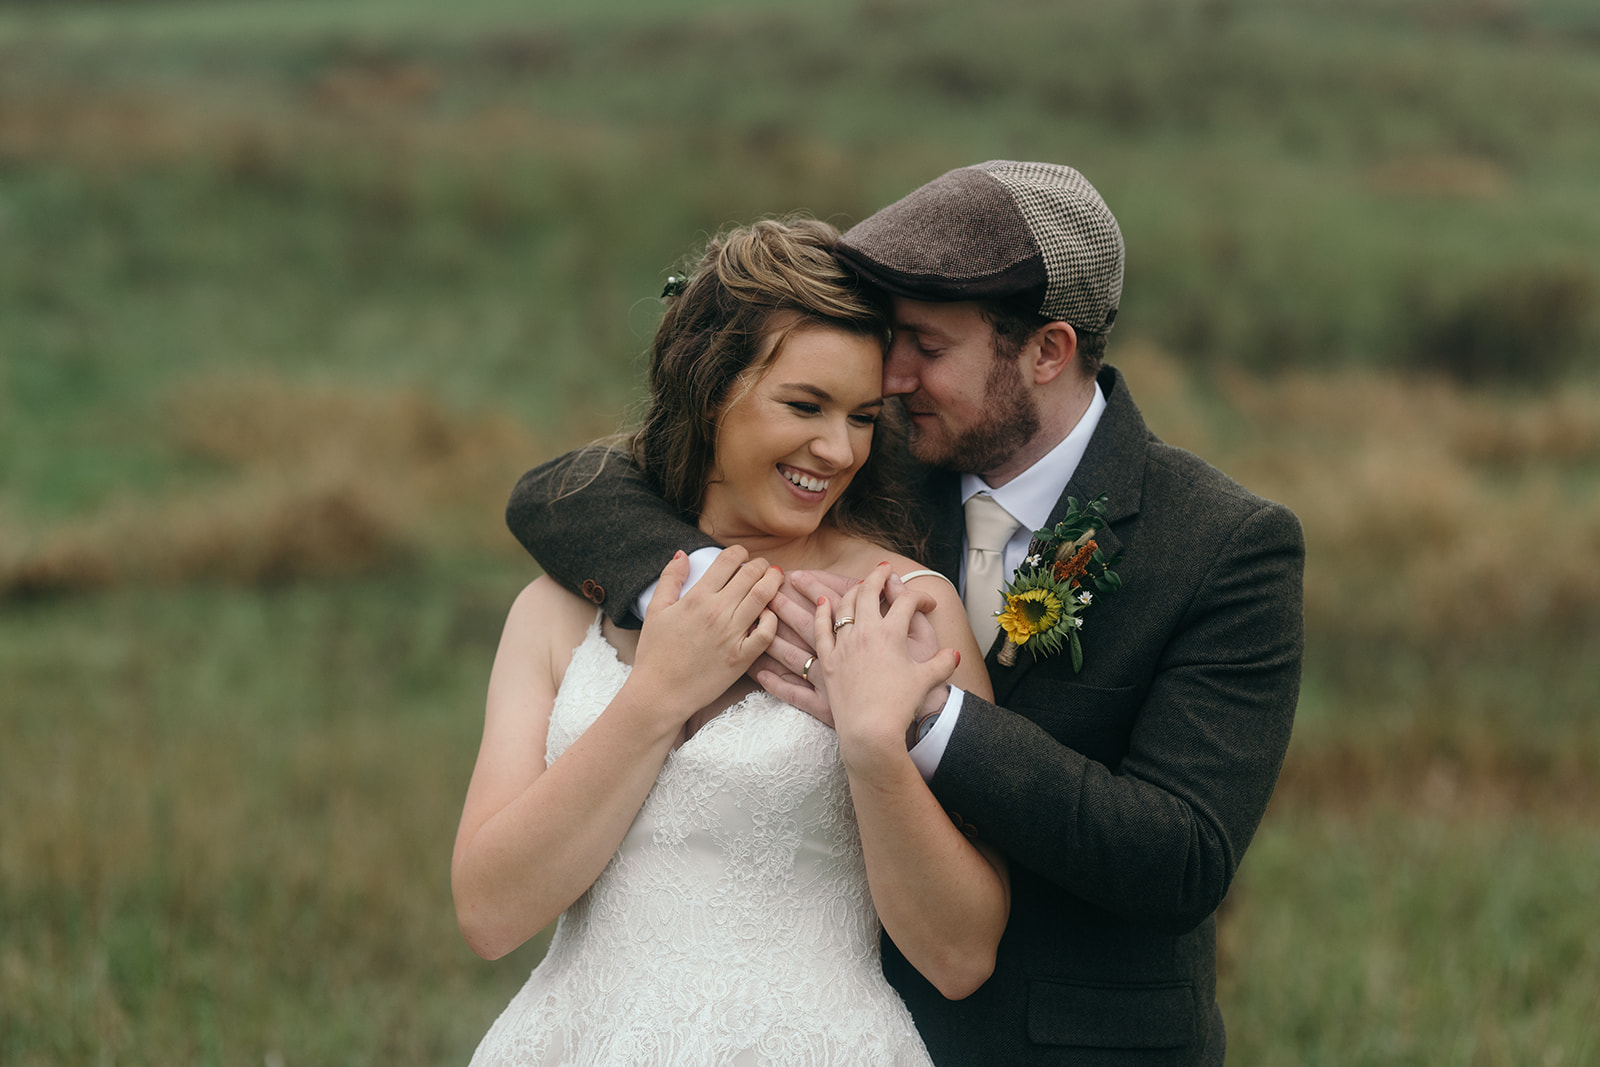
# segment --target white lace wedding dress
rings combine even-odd
[[[592,887],[563,914],[546,957],[480,1043],[473,1066],[676,1065],[883,1065],[927,1067],[929,1060],[905,1006],[880,973],[878,921],[870,897],[848,786],[832,730],[760,690],[712,719],[670,755],[615,856]],[[595,720],[628,676],[596,620],[574,654],[551,712],[546,759],[552,762]]]

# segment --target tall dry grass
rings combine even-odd
[[[1452,664],[1491,654],[1511,634],[1576,635],[1600,626],[1600,473],[1600,390],[1575,384],[1542,396],[1466,392],[1442,382],[1404,380],[1361,373],[1340,376],[1295,374],[1267,384],[1231,374],[1222,389],[1237,417],[1250,426],[1250,448],[1236,453],[1232,467],[1241,479],[1294,507],[1306,526],[1309,558],[1306,588],[1308,627],[1321,641],[1338,642],[1359,633],[1362,641],[1401,645]]]
[[[1186,372],[1172,357],[1146,345],[1125,354],[1133,388],[1157,432],[1210,458],[1255,492],[1290,505],[1302,519],[1307,539],[1306,612],[1314,644],[1403,647],[1451,663],[1489,654],[1511,635],[1578,636],[1600,625],[1600,427],[1600,388],[1577,382],[1540,394],[1467,390],[1450,382],[1362,371],[1299,373],[1263,378],[1228,371],[1204,381]]]
[[[1212,459],[1255,491],[1293,507],[1307,535],[1306,606],[1312,643],[1323,651],[1403,648],[1447,667],[1490,655],[1505,642],[1593,633],[1600,619],[1600,389],[1577,383],[1543,395],[1476,392],[1446,382],[1364,372],[1298,373],[1267,379],[1231,372],[1200,376],[1152,345],[1134,343],[1118,355],[1157,432]],[[511,482],[550,450],[503,413],[457,413],[419,392],[298,385],[280,378],[208,379],[178,387],[165,404],[159,430],[172,453],[208,472],[161,498],[117,500],[99,512],[49,529],[0,529],[0,594],[15,595],[139,582],[223,581],[247,584],[358,573],[411,556],[509,548],[497,517]]]
[[[507,550],[511,543],[498,522],[508,484],[546,451],[531,434],[505,415],[456,413],[419,392],[300,386],[277,378],[207,380],[178,387],[168,399],[158,430],[175,456],[210,471],[193,484],[154,498],[122,497],[95,513],[48,528],[0,528],[0,598],[88,590],[133,582],[167,584],[203,581],[259,586],[294,579],[334,578],[367,572],[419,555]]]

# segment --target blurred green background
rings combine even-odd
[[[1128,245],[1127,287],[1111,351],[1155,430],[1298,510],[1308,537],[1306,683],[1293,747],[1273,806],[1222,911],[1220,989],[1234,1064],[1571,1064],[1600,1063],[1600,796],[1600,136],[1600,15],[1590,2],[1411,0],[1028,0],[590,1],[212,0],[7,3],[0,6],[0,1056],[4,1064],[460,1064],[539,956],[539,943],[490,965],[460,943],[449,898],[449,853],[503,611],[536,569],[503,530],[499,509],[522,468],[616,427],[634,410],[663,276],[719,226],[801,208],[845,226],[951,167],[994,157],[1068,161],[1095,181],[1120,219]]]

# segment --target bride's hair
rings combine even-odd
[[[884,296],[860,283],[831,254],[839,232],[825,222],[807,218],[766,219],[714,237],[685,279],[669,281],[666,312],[654,341],[649,372],[650,406],[643,425],[627,443],[633,458],[669,502],[689,516],[697,516],[714,461],[719,415],[743,390],[750,389],[776,357],[786,337],[798,327],[821,326],[873,339],[885,349],[890,335]],[[902,454],[905,427],[897,412],[886,406],[876,426],[871,454],[830,512],[829,520],[842,531],[909,552],[920,547],[903,478],[890,468]],[[774,345],[763,345],[774,329],[780,331]]]

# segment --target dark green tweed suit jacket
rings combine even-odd
[[[1051,523],[1071,496],[1084,500],[1107,493],[1110,525],[1098,538],[1109,554],[1121,553],[1122,590],[1099,601],[1085,618],[1081,675],[1064,655],[1035,663],[1025,650],[1009,669],[988,652],[995,704],[968,695],[931,788],[953,817],[1008,854],[1013,882],[1012,912],[992,978],[966,1001],[947,1002],[885,941],[884,970],[908,1002],[936,1064],[1221,1064],[1226,1040],[1215,1000],[1215,914],[1267,805],[1288,743],[1298,693],[1303,637],[1302,602],[1303,539],[1294,514],[1249,492],[1191,454],[1164,444],[1148,431],[1118,371],[1108,367],[1099,378],[1109,404]],[[624,462],[597,471],[599,453],[578,453],[528,472],[512,495],[507,523],[550,574],[603,605],[619,621],[674,550],[710,544],[649,494],[648,484]],[[956,578],[963,534],[958,476],[924,469],[918,491],[930,525],[930,565]]]

